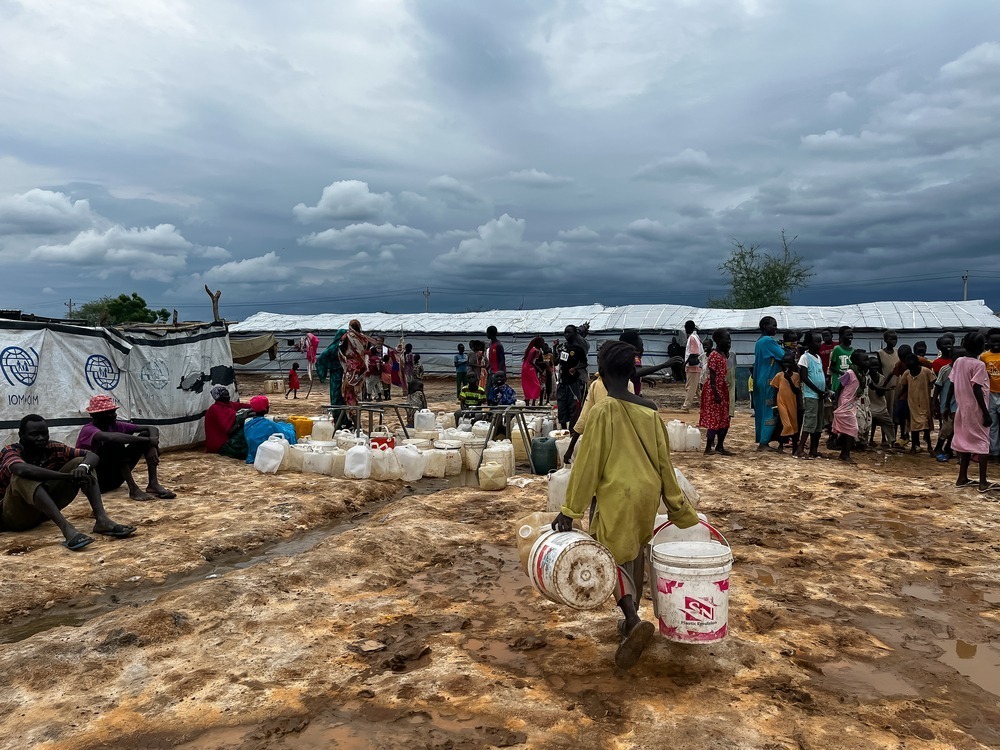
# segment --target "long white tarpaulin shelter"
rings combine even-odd
[[[663,361],[671,337],[678,336],[682,344],[685,320],[694,320],[704,336],[723,326],[733,332],[733,349],[740,367],[752,365],[754,344],[759,334],[759,321],[765,314],[775,317],[781,330],[834,329],[847,324],[855,329],[855,345],[871,350],[881,345],[881,331],[895,328],[902,344],[924,339],[933,353],[935,337],[944,331],[961,332],[996,326],[1000,321],[983,300],[954,302],[878,302],[840,306],[792,306],[739,310],[701,308],[678,305],[635,305],[612,307],[597,305],[526,310],[493,310],[484,312],[391,314],[383,313],[327,313],[312,315],[292,315],[260,312],[229,328],[233,338],[273,333],[279,342],[279,358],[272,362],[255,361],[238,370],[280,372],[303,358],[290,344],[305,332],[315,332],[324,348],[338,329],[346,328],[351,318],[358,318],[366,332],[385,335],[391,346],[402,334],[420,355],[426,371],[433,374],[452,374],[456,344],[484,338],[487,326],[496,325],[507,352],[509,373],[519,374],[521,354],[530,337],[541,335],[550,341],[560,337],[566,324],[591,323],[591,360],[595,358],[597,345],[629,328],[642,332],[647,362]]]
[[[418,333],[462,333],[483,335],[488,326],[495,325],[502,334],[559,334],[567,323],[590,322],[592,332],[619,332],[628,329],[650,332],[683,330],[684,321],[694,320],[702,330],[710,331],[722,326],[735,331],[756,331],[761,317],[768,314],[776,318],[780,328],[809,329],[849,325],[858,330],[936,330],[969,329],[995,325],[998,320],[982,300],[957,302],[878,302],[840,306],[788,306],[740,310],[701,308],[677,305],[635,305],[612,307],[596,305],[528,310],[494,310],[481,312],[392,314],[384,313],[325,313],[313,315],[292,315],[261,312],[229,327],[232,333],[259,333],[334,331],[345,327],[352,318],[361,320],[366,331]]]
[[[18,424],[24,415],[36,412],[47,419],[52,439],[73,444],[81,426],[90,420],[84,409],[92,395],[108,395],[119,404],[119,417],[139,424],[159,427],[162,447],[188,445],[204,439],[203,415],[212,401],[209,391],[214,384],[227,385],[233,392],[234,374],[228,332],[222,322],[174,330],[124,330],[45,322],[0,320],[0,438],[2,446],[16,441]]]

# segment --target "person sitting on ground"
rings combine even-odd
[[[512,388],[506,382],[506,372],[499,372],[494,374],[491,388],[488,397],[488,404],[492,406],[503,406],[514,405],[517,400],[516,395]]]
[[[230,434],[235,423],[238,410],[248,408],[247,404],[231,401],[229,390],[227,386],[217,385],[210,390],[214,402],[205,413],[205,453],[218,453],[229,438]]]
[[[163,487],[158,481],[157,472],[160,461],[159,433],[156,427],[138,425],[117,419],[117,403],[110,396],[98,395],[92,397],[86,409],[92,421],[81,429],[75,446],[81,450],[91,450],[99,456],[101,460],[96,470],[100,492],[108,492],[127,484],[130,498],[137,501],[147,501],[155,498],[172,499],[176,497],[175,493]],[[131,474],[140,459],[145,459],[148,479],[145,491],[141,490]]]
[[[406,407],[407,423],[408,428],[414,427],[414,418],[416,411],[428,408],[422,379],[416,378],[412,378],[408,384],[408,391],[404,401]]]
[[[117,523],[109,517],[103,505],[96,472],[101,459],[92,451],[72,448],[62,443],[50,440],[48,427],[43,416],[29,413],[20,420],[18,431],[19,442],[6,446],[0,454],[0,531],[27,531],[51,519],[65,537],[64,546],[75,552],[94,542],[93,538],[75,528],[61,513],[82,489],[90,504],[95,522],[92,532],[115,538],[126,538],[135,532],[135,527]]]
[[[253,410],[247,404],[236,412],[233,424],[229,431],[228,438],[219,451],[219,455],[239,460],[244,462],[248,453],[248,446],[244,430],[245,422],[254,416]]]
[[[592,508],[590,534],[611,552],[618,566],[615,597],[625,619],[619,623],[620,642],[615,655],[616,666],[625,669],[633,666],[653,637],[655,629],[652,623],[641,619],[638,612],[643,590],[644,550],[651,537],[661,495],[667,507],[669,519],[679,528],[687,528],[699,523],[696,511],[683,496],[677,483],[671,461],[666,428],[653,403],[629,392],[628,387],[634,367],[635,348],[625,342],[611,341],[602,346],[598,356],[598,368],[609,397],[597,404],[589,415],[586,434],[572,472],[564,505],[552,524],[553,530],[571,531],[573,521]]]
[[[294,427],[291,423],[278,423],[266,416],[269,410],[269,399],[261,394],[250,398],[250,407],[255,415],[244,422],[244,433],[248,449],[246,459],[246,464],[253,464],[259,447],[273,434],[282,434],[292,446],[297,443]]]

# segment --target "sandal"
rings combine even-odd
[[[637,663],[642,653],[649,644],[655,633],[655,627],[651,622],[641,621],[623,637],[615,655],[615,665],[622,669],[629,669]],[[618,630],[623,631],[624,627],[620,626]]]
[[[93,538],[82,532],[79,532],[71,538],[62,542],[62,545],[73,551],[78,551],[82,549],[95,541]]]

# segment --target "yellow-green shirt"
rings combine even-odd
[[[617,563],[624,564],[636,559],[644,546],[651,538],[657,510],[662,495],[671,521],[681,528],[687,528],[698,523],[697,513],[683,496],[675,478],[669,451],[666,428],[658,413],[653,409],[607,396],[594,406],[589,415],[586,437],[575,460],[562,513],[573,518],[581,518],[589,508],[592,498],[598,498],[590,530],[591,535],[611,551]]]
[[[608,397],[607,390],[602,380],[599,376],[589,385],[587,395],[579,416],[573,427],[574,431],[582,435],[585,429],[588,416],[595,405]],[[634,388],[631,382],[628,382],[627,388],[629,392],[634,393]]]

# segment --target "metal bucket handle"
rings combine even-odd
[[[708,528],[711,536],[715,541],[728,547],[731,549],[731,545],[722,533],[708,522],[699,519],[699,524]],[[655,528],[654,527],[653,537],[663,529],[669,526],[675,525],[673,522],[669,521]]]

